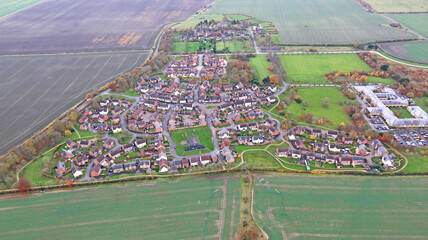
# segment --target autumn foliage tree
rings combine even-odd
[[[20,179],[18,182],[18,188],[20,192],[28,192],[31,188],[31,184],[27,181],[29,180],[24,179]]]

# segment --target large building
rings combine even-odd
[[[372,106],[365,109],[365,111],[369,116],[376,115],[382,116],[385,120],[388,125],[392,127],[403,128],[407,128],[428,127],[428,114],[418,106],[409,106],[409,100],[397,93],[393,89],[379,85],[371,85],[369,86],[353,86],[357,93],[361,93],[363,98],[367,100]],[[407,118],[401,119],[395,116],[393,112],[389,107],[407,107],[407,109],[415,118]]]

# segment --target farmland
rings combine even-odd
[[[168,24],[184,20],[210,1],[206,0],[197,1],[193,0],[176,1],[170,0],[145,0],[129,1],[125,4],[120,0],[102,1],[98,0],[92,1],[79,0],[75,1],[61,0],[47,0],[0,20],[0,53],[78,52],[83,51],[146,49],[151,48],[155,39],[163,27]]]
[[[428,30],[426,26],[426,25],[428,21],[428,14],[390,14],[388,16],[401,23],[413,30],[417,32],[427,38],[428,38]]]
[[[4,0],[0,2],[0,19],[4,17],[12,14],[23,9],[31,6],[42,1],[43,0]]]
[[[303,103],[299,104],[293,101],[287,108],[287,111],[291,118],[298,120],[301,115],[305,115],[305,113],[310,113],[315,116],[319,118],[323,117],[327,117],[331,121],[333,121],[333,125],[336,126],[343,122],[344,123],[349,122],[349,117],[344,112],[344,106],[339,106],[339,101],[351,101],[342,95],[339,88],[301,88],[297,90],[303,101],[307,100],[308,104],[306,107]],[[329,98],[331,102],[328,107],[322,107],[324,97],[325,98]]]
[[[84,98],[87,93],[95,90],[114,79],[118,74],[126,72],[143,63],[147,56],[147,52],[118,52],[112,53],[65,54],[21,56],[0,56],[0,96],[1,102],[0,107],[1,111],[0,116],[0,152],[4,153],[10,148],[24,140],[59,116],[66,110]]]
[[[317,84],[321,84],[326,83],[324,75],[329,72],[338,71],[348,72],[356,70],[371,70],[371,68],[360,59],[356,54],[323,54],[321,55],[280,55],[280,57],[288,74],[288,80],[291,80],[298,84],[304,84],[308,83]]]
[[[352,0],[340,0],[336,1],[322,0],[303,1],[285,0],[274,0],[266,2],[255,0],[222,0],[213,6],[209,14],[236,13],[247,14],[263,20],[272,21],[275,25],[283,42],[289,44],[310,44],[333,43],[354,43],[355,41],[364,42],[376,40],[386,40],[416,38],[413,34],[395,29],[381,26],[383,24],[389,24],[390,21],[378,15],[366,12],[365,10]]]
[[[254,203],[254,215],[256,223],[269,235],[269,239],[354,239],[398,238],[402,239],[419,238],[427,238],[428,234],[425,223],[428,219],[426,212],[427,208],[425,204],[428,200],[428,191],[426,187],[428,179],[424,178],[356,178],[326,177],[294,176],[259,176],[255,178]]]
[[[394,43],[386,43],[380,44],[381,48],[386,52],[398,58],[413,62],[416,62],[428,64],[428,40],[423,40],[421,41],[400,42]]]
[[[146,239],[181,239],[206,238],[231,239],[237,230],[240,212],[240,182],[238,178],[228,178],[204,179],[184,179],[174,182],[154,182],[105,187],[39,195],[31,195],[23,199],[1,199],[0,204],[1,213],[0,222],[0,239],[57,239],[66,236],[76,239],[85,239],[92,238],[101,239],[112,238],[121,239],[125,237],[131,239],[139,239],[142,235]]]
[[[376,11],[381,12],[426,12],[428,11],[428,7],[425,0],[408,0],[404,1],[396,0],[366,0],[364,1],[372,6]]]

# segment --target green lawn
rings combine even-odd
[[[244,160],[248,163],[250,168],[257,168],[278,169],[282,169],[282,166],[278,163],[279,162],[267,153],[263,151],[250,151],[244,153]]]
[[[241,41],[226,41],[226,46],[230,52],[240,52],[244,51],[243,46],[243,42]]]
[[[342,95],[340,89],[336,88],[328,88],[320,87],[318,88],[299,88],[298,93],[303,101],[307,100],[310,106],[306,107],[302,104],[304,103],[299,104],[293,101],[287,108],[287,112],[289,113],[289,117],[298,120],[300,116],[308,112],[319,118],[323,117],[327,117],[331,121],[333,121],[333,125],[328,124],[325,126],[338,126],[341,122],[346,123],[350,121],[349,116],[344,113],[344,106],[339,106],[339,101],[344,100],[351,101]],[[330,105],[326,108],[322,107],[322,100],[327,97],[330,99]]]
[[[188,43],[188,47],[187,52],[190,53],[197,53],[200,45],[200,42],[188,42],[187,45]]]
[[[1,199],[0,204],[1,213],[0,220],[0,238],[9,240],[20,239],[60,239],[66,236],[71,239],[142,239],[208,239],[219,234],[218,239],[233,239],[239,225],[240,215],[241,191],[239,178],[232,177],[211,179],[201,178],[196,179],[192,178],[183,179],[173,182],[166,181],[133,183],[122,185],[115,185],[46,194],[37,194],[8,199]]]
[[[324,76],[327,73],[338,71],[348,72],[356,70],[365,70],[370,72],[371,68],[355,54],[324,54],[320,55],[280,55],[280,57],[288,75],[288,80],[294,80],[296,84],[303,84],[310,83],[323,84],[327,82]]]
[[[275,44],[283,44],[283,42],[279,34],[272,34],[271,36]]]
[[[176,53],[185,53],[186,51],[186,42],[173,42],[173,52]]]
[[[210,129],[208,128],[203,128],[201,129],[181,130],[171,132],[171,137],[174,142],[176,145],[176,151],[178,155],[183,156],[187,156],[192,155],[199,154],[199,152],[206,153],[214,150],[214,146],[212,140],[212,134]],[[187,141],[187,137],[192,135],[196,135],[197,137],[198,135],[199,143],[205,145],[205,149],[186,152],[185,153],[184,148],[188,146]]]
[[[211,20],[220,21],[222,20],[224,16],[223,15],[211,14],[202,14],[204,15],[199,15],[196,17],[183,22],[173,26],[172,29],[184,29],[193,28],[200,22],[206,20],[210,21]]]
[[[1,1],[0,2],[0,18],[2,18],[6,16],[14,13],[24,9],[25,8],[40,2],[44,0],[3,0]]]
[[[269,235],[269,239],[331,239],[377,239],[381,238],[390,239],[396,238],[405,239],[417,238],[424,239],[428,237],[428,231],[425,225],[428,218],[424,210],[426,209],[424,203],[428,202],[428,178],[382,177],[343,177],[333,176],[329,177],[307,176],[257,176],[255,180],[254,197],[254,215],[256,223]]]
[[[411,114],[407,109],[408,108],[402,108],[394,107],[389,108],[394,112],[394,114],[399,111],[401,111],[399,116],[397,117],[401,119],[408,118],[414,118]]]
[[[133,97],[137,97],[142,95],[140,93],[136,92],[134,88],[132,88],[128,89],[128,90],[124,92],[120,92],[120,94],[129,96]],[[132,101],[136,101],[134,100],[132,99]]]
[[[417,98],[416,97],[412,99],[415,101],[416,105],[417,105],[422,108],[422,109],[428,113],[428,105],[425,104],[425,102],[428,102],[428,98],[425,97]]]
[[[42,164],[44,161],[48,161],[52,156],[53,152],[54,149],[51,150],[47,152],[42,156],[36,159],[26,167],[23,169],[23,173],[21,177],[27,179],[33,187],[34,186],[39,186],[39,182],[40,183],[45,186],[48,185],[55,185],[58,183],[55,179],[43,176],[41,172],[41,168]]]
[[[379,83],[388,85],[392,86],[396,84],[397,82],[395,80],[387,78],[387,79],[382,78],[378,77],[369,76],[367,80],[367,83]]]
[[[268,60],[268,59],[267,55],[262,55],[258,54],[260,55],[256,55],[256,57],[250,58],[250,63],[257,73],[259,80],[260,78],[260,83],[262,83],[261,80],[262,79],[266,77],[271,75],[272,73],[267,70],[268,67],[272,65]]]
[[[404,170],[404,172],[428,172],[428,156],[426,155],[422,155],[418,152],[422,150],[427,151],[428,151],[427,147],[423,148],[418,148],[417,151],[412,151],[408,153],[403,153],[406,157],[408,160],[408,164]]]
[[[223,51],[225,47],[225,43],[222,41],[218,42],[216,42],[216,50],[219,51]]]

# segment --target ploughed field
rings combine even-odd
[[[147,56],[147,52],[118,52],[112,53],[65,54],[22,56],[0,56],[0,153],[5,153],[8,149],[24,140],[59,116],[69,108],[84,98],[86,94],[95,90],[111,81],[120,74],[127,72],[143,63]]]
[[[379,15],[367,12],[353,0],[308,0],[304,1],[286,0],[271,0],[267,1],[251,0],[221,0],[215,4],[209,13],[216,14],[228,13],[241,14],[247,14],[260,19],[272,21],[278,29],[282,41],[286,44],[310,44],[333,43],[340,43],[369,42],[377,40],[389,40],[415,38],[416,36],[410,33],[388,27],[381,26],[381,24],[389,24],[391,21]]]
[[[111,186],[65,192],[29,195],[22,199],[4,198],[0,200],[0,239],[59,239],[65,237],[73,239],[199,239],[233,239],[239,223],[240,203],[240,183],[239,178],[230,178],[200,179],[185,179],[169,182],[153,182]]]
[[[255,178],[254,203],[254,215],[256,223],[269,235],[269,239],[421,239],[428,239],[428,231],[426,227],[428,206],[428,178],[392,178],[368,177],[364,178],[346,177],[281,176],[259,176]]]
[[[1,1],[0,2],[0,18],[7,16],[23,9],[31,6],[34,4],[41,2],[43,0],[3,0]]]
[[[163,27],[168,24],[184,20],[202,7],[210,2],[210,0],[183,0],[179,1],[169,0],[136,0],[132,1],[114,0],[77,0],[73,1],[65,0],[47,0],[0,20],[0,53],[24,53],[69,52],[99,50],[114,50],[147,49],[152,47],[155,39]]]

